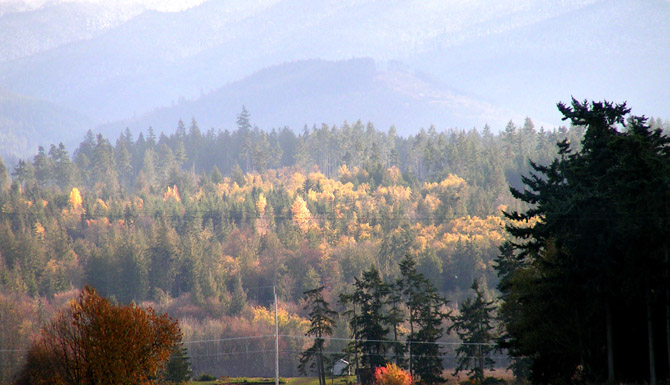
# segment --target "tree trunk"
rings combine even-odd
[[[408,345],[409,355],[409,367],[410,375],[414,377],[413,364],[413,357],[412,342],[414,337],[413,328],[413,318],[412,309],[410,309],[410,318],[409,322],[410,328],[410,337]]]
[[[361,378],[359,372],[358,346],[358,342],[356,341],[358,337],[357,332],[356,311],[356,307],[354,302],[353,306],[354,328],[354,346],[355,352],[354,350],[355,358],[355,373],[358,385],[359,384],[361,383]]]
[[[321,349],[320,348],[318,359],[318,363],[317,361],[319,376],[319,381],[320,385],[326,385],[326,381],[325,370],[323,360],[323,354]]]
[[[480,374],[480,383],[479,381],[480,385],[484,378],[484,360],[481,343],[478,346],[478,371]]]
[[[653,313],[651,298],[651,289],[647,287],[646,299],[647,315],[648,339],[649,358],[650,378],[650,385],[656,385],[656,377],[654,345],[653,326],[653,321],[652,317]]]
[[[612,384],[615,382],[614,358],[613,341],[613,326],[611,304],[608,299],[606,306],[606,327],[607,349],[608,371],[608,382]]]
[[[316,366],[317,376],[319,383],[319,385],[323,385],[322,381],[321,364],[320,366],[321,360],[321,358],[319,353],[317,353],[316,356]]]
[[[395,364],[398,365],[398,344],[397,323],[396,317],[397,311],[397,305],[395,299],[393,302],[393,321],[394,343],[394,348]]]
[[[666,342],[668,365],[668,375],[670,379],[670,258],[667,245],[664,245],[665,261],[666,276],[665,283],[665,297],[666,319]]]

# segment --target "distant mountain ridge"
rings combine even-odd
[[[77,42],[94,38],[105,31],[116,27],[141,13],[143,9],[137,5],[121,8],[110,5],[105,1],[98,4],[76,3],[64,3],[48,4],[36,9],[28,8],[23,10],[18,3],[0,4],[0,36],[0,63],[19,59]]]
[[[394,125],[399,135],[411,135],[420,127],[427,128],[433,124],[440,129],[459,127],[472,128],[469,124],[473,122],[480,127],[487,123],[501,127],[513,116],[513,112],[501,110],[493,106],[452,90],[430,78],[391,63],[380,69],[371,58],[340,61],[306,60],[271,67],[257,72],[243,80],[229,84],[211,93],[192,101],[183,101],[173,106],[162,108],[140,117],[100,126],[100,130],[111,135],[127,127],[136,132],[145,130],[151,125],[155,131],[173,132],[179,119],[188,122],[195,117],[201,129],[234,130],[236,117],[244,105],[251,114],[252,123],[263,129],[281,128],[287,126],[296,130],[321,124],[340,125],[345,120],[371,122],[379,129],[386,130]],[[504,122],[499,116],[507,116]]]
[[[547,2],[539,0],[510,1],[396,0],[382,2],[370,0],[263,0],[251,2],[240,0],[211,0],[181,12],[132,11],[104,14],[100,5],[67,3],[33,12],[9,12],[0,17],[0,84],[12,93],[43,101],[86,118],[86,125],[112,127],[120,120],[141,127],[167,125],[161,120],[149,122],[153,110],[187,115],[191,104],[215,108],[217,97],[237,113],[243,104],[248,105],[258,125],[267,128],[287,124],[333,123],[370,116],[380,128],[393,124],[411,131],[430,124],[471,128],[489,122],[494,130],[503,128],[498,122],[527,115],[537,122],[562,124],[554,103],[572,97],[629,101],[635,112],[664,117],[670,116],[670,73],[666,70],[670,57],[670,1],[662,0],[609,2],[605,0]],[[334,84],[321,83],[321,88],[332,87],[339,95],[324,95],[315,101],[316,81],[310,73],[288,76],[289,67],[325,70],[326,62],[337,64],[345,72],[356,73],[341,61],[369,57],[377,68],[367,81],[371,89],[355,91],[336,71]],[[230,117],[216,109],[193,114],[213,127],[225,127]],[[265,68],[268,81],[281,83],[285,97],[272,98],[262,92],[281,94],[272,82],[265,86],[258,84]],[[387,70],[388,62],[403,63],[405,70]],[[408,91],[418,87],[430,90],[420,97]],[[34,118],[16,116],[27,129]],[[47,125],[30,127],[34,132],[57,128]],[[366,67],[365,61],[354,60],[350,64]],[[295,90],[303,86],[308,88],[302,96]],[[233,90],[237,97],[224,96]],[[40,38],[53,35],[52,40]],[[307,113],[302,117],[289,115]]]
[[[43,100],[16,94],[0,88],[0,144],[0,155],[5,159],[16,160],[34,153],[38,144],[44,145],[48,151],[49,145],[63,142],[70,148],[81,141],[82,133],[93,126],[93,120],[79,113]]]

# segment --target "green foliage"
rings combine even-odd
[[[315,337],[312,346],[300,353],[300,364],[297,369],[303,374],[307,374],[307,366],[309,362],[313,362],[308,368],[316,369],[320,385],[326,385],[325,358],[323,352],[325,339],[323,337],[333,335],[334,317],[338,314],[330,308],[328,302],[325,301],[323,297],[324,286],[304,292],[305,309],[310,309],[309,316],[310,326],[305,335]]]
[[[469,378],[476,384],[483,384],[485,377],[484,370],[493,368],[494,362],[490,355],[494,348],[493,324],[495,308],[492,301],[486,301],[477,281],[473,281],[472,288],[475,293],[475,297],[466,299],[460,306],[460,314],[453,317],[450,329],[455,331],[463,343],[456,350],[458,364],[453,374],[457,376],[460,371],[468,370]]]
[[[421,273],[417,272],[414,261],[407,257],[400,262],[401,278],[397,283],[401,290],[401,294],[405,296],[407,308],[409,314],[410,332],[408,347],[410,355],[410,372],[419,377],[421,383],[428,384],[442,383],[446,380],[442,377],[443,367],[442,354],[437,342],[444,334],[443,322],[450,314],[444,311],[447,302],[437,291],[434,285]]]
[[[443,366],[439,347],[437,341],[444,335],[443,321],[449,314],[443,310],[447,301],[437,293],[437,289],[420,273],[416,271],[416,263],[412,258],[407,256],[400,262],[400,277],[392,284],[384,283],[374,266],[363,272],[361,278],[354,278],[354,291],[340,295],[340,300],[346,307],[345,316],[349,317],[349,323],[353,340],[349,347],[350,352],[361,353],[361,365],[370,370],[381,367],[391,360],[395,361],[397,365],[406,365],[405,352],[409,353],[409,371],[420,378],[420,383],[431,384],[445,381],[442,377]],[[398,327],[409,324],[410,331],[406,345],[399,342]],[[391,330],[393,331],[393,341],[384,341]]]
[[[186,348],[181,344],[175,346],[170,358],[161,374],[161,382],[164,382],[172,384],[183,384],[190,380],[192,374],[190,366],[190,359]],[[204,382],[208,380],[200,380]]]
[[[0,292],[44,297],[45,302],[61,303],[64,293],[90,282],[122,304],[150,301],[197,323],[193,333],[217,339],[261,330],[244,322],[253,306],[269,304],[268,296],[255,288],[277,282],[280,299],[292,310],[304,290],[325,285],[324,298],[332,298],[353,285],[360,272],[374,264],[379,270],[379,280],[391,282],[400,274],[399,262],[408,254],[417,260],[417,270],[434,285],[439,295],[460,302],[472,278],[480,279],[483,287],[494,287],[497,281],[491,264],[502,239],[501,204],[513,210],[527,207],[507,194],[505,185],[523,173],[528,148],[537,147],[541,159],[554,157],[553,141],[580,136],[578,128],[550,131],[530,129],[532,122],[515,129],[509,158],[502,150],[505,136],[486,131],[428,130],[409,137],[398,137],[393,128],[385,133],[361,122],[308,128],[299,134],[287,129],[264,131],[254,126],[249,113],[243,111],[237,130],[201,132],[195,119],[188,124],[177,123],[175,133],[140,132],[135,138],[128,129],[113,142],[90,131],[70,154],[63,144],[53,145],[9,167],[13,180],[4,180],[0,169]],[[394,314],[395,321],[381,320],[385,337],[396,341],[382,348],[386,359],[403,361],[402,324],[409,311],[398,300],[392,305],[393,289],[380,290],[382,315]],[[215,360],[193,356],[193,370],[214,372]],[[266,370],[238,356],[229,360],[242,370]],[[305,202],[305,214],[298,224],[290,208],[298,198]],[[208,330],[205,319],[224,319],[235,327]],[[282,352],[282,370],[296,370],[297,358]],[[345,337],[345,326],[335,332]]]
[[[573,99],[571,106],[559,104],[559,108],[567,120],[586,129],[580,149],[572,148],[567,140],[558,144],[558,156],[547,166],[531,163],[533,173],[523,178],[524,190],[511,188],[513,196],[531,207],[527,211],[506,213],[511,222],[507,230],[514,238],[502,247],[497,266],[500,276],[499,288],[503,294],[501,317],[507,331],[500,343],[522,362],[526,356],[532,358],[531,380],[541,382],[569,382],[575,375],[585,380],[598,381],[624,379],[631,381],[656,381],[654,344],[664,341],[670,329],[660,330],[654,315],[665,313],[670,299],[667,295],[651,295],[664,291],[667,286],[668,193],[670,185],[670,139],[648,125],[646,118],[626,115],[631,111],[628,107],[607,102],[581,103]],[[568,344],[556,344],[555,341],[572,341]]]
[[[386,363],[385,355],[388,348],[383,341],[388,333],[388,321],[384,312],[384,305],[390,289],[382,280],[378,270],[373,265],[367,270],[363,272],[361,278],[355,278],[353,292],[342,294],[340,298],[341,302],[352,307],[348,311],[353,340],[352,350],[361,352],[361,363],[363,367],[373,369]]]

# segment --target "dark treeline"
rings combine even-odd
[[[571,105],[558,104],[566,120],[586,128],[580,149],[573,149],[567,141],[558,142],[559,154],[549,165],[531,164],[533,171],[523,179],[523,189],[512,189],[514,197],[530,205],[526,210],[510,212],[508,230],[512,237],[503,244],[497,266],[501,279],[499,285],[502,295],[501,318],[507,330],[500,340],[516,359],[515,368],[520,372],[528,368],[534,383],[660,383],[670,378],[670,215],[670,138],[643,117],[631,115],[627,105],[604,102],[580,102],[573,100]]]

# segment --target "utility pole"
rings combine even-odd
[[[274,308],[275,326],[275,385],[279,385],[279,349],[278,351],[279,345],[278,326],[277,305],[277,301],[276,286],[273,286],[274,305],[275,309]]]

